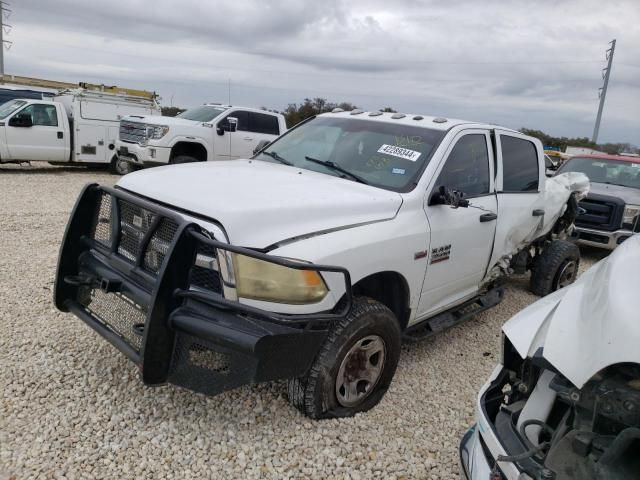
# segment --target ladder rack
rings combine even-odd
[[[0,77],[0,84],[10,84],[53,89],[56,90],[68,90],[80,88],[90,91],[124,95],[145,98],[151,100],[157,99],[157,94],[146,90],[132,89],[115,86],[110,86],[102,84],[93,84],[84,82],[80,82],[76,84],[67,82],[63,82],[51,80],[4,74],[6,75]]]

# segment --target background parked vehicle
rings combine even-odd
[[[632,236],[640,233],[640,157],[597,154],[577,156],[569,160],[558,170],[558,174],[569,172],[581,172],[587,175],[591,182],[591,189],[587,197],[580,201],[580,213],[576,220],[576,226],[573,237],[581,244],[608,249],[613,249]]]
[[[69,224],[60,256],[55,298],[58,309],[73,312],[139,365],[146,384],[171,383],[213,395],[243,384],[289,378],[289,401],[311,418],[344,417],[370,409],[380,401],[394,376],[402,339],[419,341],[500,303],[504,293],[497,280],[510,273],[531,271],[531,290],[542,296],[574,282],[580,260],[578,247],[564,239],[571,231],[578,201],[588,190],[588,179],[583,174],[568,174],[546,179],[541,142],[517,132],[491,125],[411,115],[341,110],[313,118],[281,136],[252,159],[187,165],[166,169],[153,169],[125,176],[114,189],[91,185],[81,194]]]
[[[166,164],[177,164],[213,160],[227,160],[241,158],[250,158],[258,145],[270,142],[286,131],[285,119],[281,114],[253,108],[215,104],[206,104],[186,111],[175,117],[150,117],[135,115],[123,118],[120,125],[119,139],[117,143],[119,157],[135,166],[150,166]]]
[[[17,163],[27,161],[44,161],[54,164],[91,164],[108,165],[115,173],[125,173],[119,165],[115,149],[120,117],[131,114],[152,115],[160,113],[155,94],[148,92],[135,91],[135,95],[97,91],[85,88],[79,88],[61,92],[50,100],[26,99],[15,99],[0,105],[0,163]]]
[[[479,393],[476,407],[477,423],[463,438],[460,448],[461,461],[466,478],[472,480],[516,480],[521,478],[567,480],[627,480],[640,478],[640,352],[638,348],[640,300],[640,236],[634,236],[608,257],[583,274],[576,283],[529,306],[504,325],[502,360]]]

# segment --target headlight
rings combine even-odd
[[[165,135],[166,135],[169,130],[169,126],[161,125],[148,125],[146,128],[146,135],[147,139],[161,139]]]
[[[636,222],[637,218],[640,213],[640,206],[631,205],[627,205],[624,210],[623,217],[623,228],[633,229]]]
[[[318,272],[313,270],[295,269],[279,265],[269,262],[238,254],[234,254],[233,259],[237,296],[245,298],[279,303],[296,304],[304,304],[317,303],[327,295],[328,291],[326,284]]]

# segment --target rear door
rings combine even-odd
[[[249,152],[249,156],[253,156],[253,150],[258,143],[263,140],[272,141],[281,134],[279,122],[277,116],[267,113],[249,112],[249,130],[246,141],[251,144],[251,151]]]
[[[431,232],[428,264],[417,314],[421,317],[430,316],[465,298],[474,296],[482,279],[485,275],[492,250],[496,228],[497,206],[494,182],[494,169],[493,154],[488,130],[474,130],[461,131],[451,144],[434,182],[429,187],[424,206]],[[453,208],[447,205],[434,204],[433,196],[441,186],[463,192],[470,203],[469,207]]]
[[[540,194],[546,180],[542,147],[528,138],[515,132],[496,130],[495,135],[497,158],[497,173],[496,182],[499,220],[497,226],[495,247],[491,262],[492,265],[502,256],[513,253],[522,246],[523,240],[535,238],[537,232],[542,226],[545,212],[544,197]]]
[[[56,161],[60,162],[68,160],[66,144],[68,140],[64,138],[64,129],[62,122],[67,121],[66,117],[61,110],[62,106],[50,103],[32,103],[13,114],[6,122],[6,139],[10,157],[15,160],[36,161]],[[11,119],[19,114],[30,114],[33,122],[32,127],[19,127],[11,126]]]

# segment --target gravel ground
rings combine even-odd
[[[284,382],[245,387],[211,398],[172,387],[144,388],[138,380],[136,369],[119,352],[72,315],[59,313],[52,304],[52,286],[59,244],[73,203],[82,186],[88,182],[113,183],[117,178],[100,171],[76,170],[64,168],[0,166],[0,300],[0,478],[182,478],[423,478],[436,479],[459,478],[457,448],[460,437],[473,421],[475,396],[499,357],[500,326],[537,297],[527,292],[527,278],[510,279],[505,300],[497,307],[434,338],[415,345],[404,346],[399,368],[390,390],[377,408],[354,418],[311,422],[288,405]],[[603,256],[599,251],[583,251],[583,269]]]

